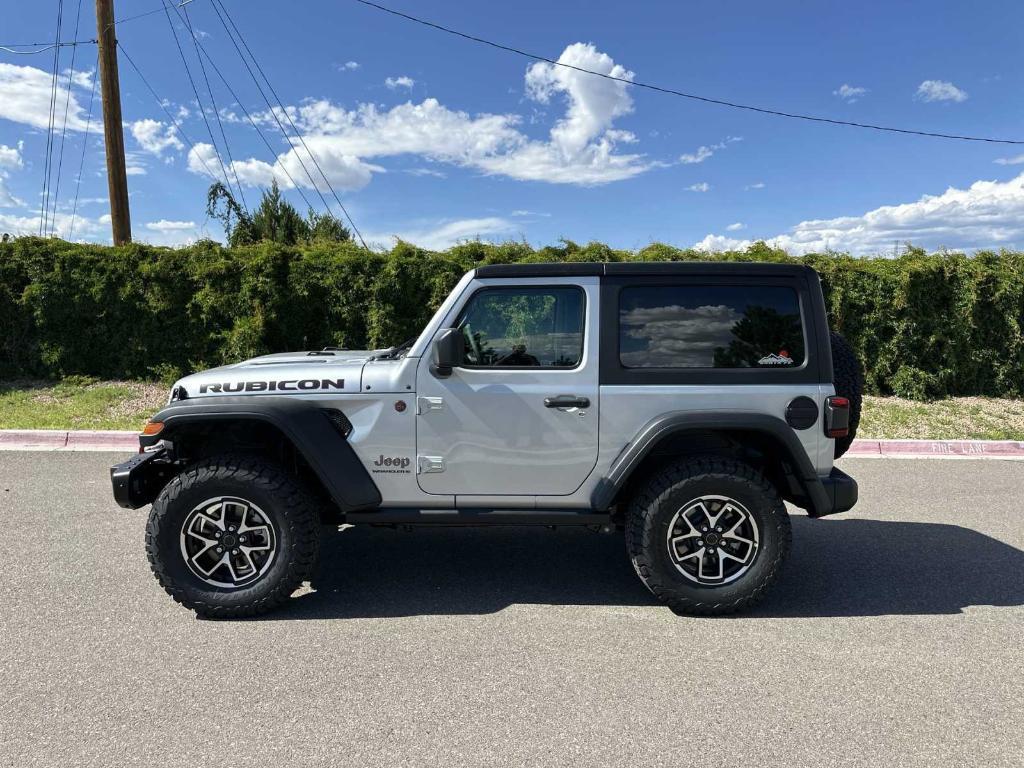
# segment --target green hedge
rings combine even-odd
[[[708,254],[656,244],[635,252],[617,251],[600,244],[581,246],[572,243],[536,250],[521,242],[498,245],[467,243],[443,252],[430,252],[400,242],[390,251],[369,253],[350,244],[285,247],[270,243],[228,250],[208,241],[181,250],[139,245],[118,248],[21,237],[0,245],[0,378],[60,377],[78,373],[102,377],[162,378],[263,353],[333,345],[351,348],[382,347],[416,334],[461,275],[478,264],[520,261],[731,260],[799,261],[811,265],[822,275],[832,325],[849,339],[863,360],[869,391],[924,399],[949,395],[1024,396],[1024,253],[929,254],[912,249],[896,260],[816,253],[796,259],[760,243],[743,252]]]

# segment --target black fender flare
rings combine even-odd
[[[175,432],[190,424],[247,420],[262,421],[278,429],[290,442],[316,474],[331,497],[343,512],[378,508],[382,500],[379,490],[346,438],[331,422],[322,403],[315,403],[292,396],[261,396],[195,398],[173,403],[155,414],[151,420],[164,423],[164,427],[158,435],[139,437],[143,447],[165,439],[173,442]]]
[[[657,444],[667,436],[690,431],[751,431],[764,433],[777,440],[786,452],[785,459],[794,467],[796,479],[809,502],[808,512],[815,517],[832,513],[835,505],[793,429],[782,419],[767,414],[729,411],[673,411],[661,415],[649,421],[623,449],[613,462],[606,477],[598,484],[593,493],[591,503],[595,510],[608,510],[616,495]]]

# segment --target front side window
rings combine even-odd
[[[625,287],[620,293],[619,312],[619,352],[622,365],[628,368],[794,368],[804,363],[805,347],[798,295],[794,289],[780,286],[677,285]]]
[[[577,287],[516,287],[480,290],[470,299],[457,324],[465,343],[464,365],[472,367],[537,367],[576,368],[583,356],[584,292]]]

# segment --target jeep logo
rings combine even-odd
[[[200,394],[209,393],[264,392],[289,392],[319,390],[344,389],[344,379],[308,379],[304,380],[256,381],[225,383],[201,384],[199,390]]]
[[[379,467],[393,467],[399,469],[406,469],[409,465],[411,461],[408,457],[385,457],[384,455],[380,455],[378,459],[372,463]]]

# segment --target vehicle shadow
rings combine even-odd
[[[659,605],[640,583],[625,555],[622,535],[602,535],[579,529],[497,528],[417,528],[409,532],[361,527],[325,536],[314,591],[300,595],[266,620],[393,617],[421,615],[488,614],[516,604],[651,606]],[[971,529],[949,524],[848,519],[816,520],[793,516],[794,550],[779,580],[763,603],[736,619],[778,617],[829,617],[934,614],[954,614],[973,605],[1015,606],[1024,604],[1024,552]]]

